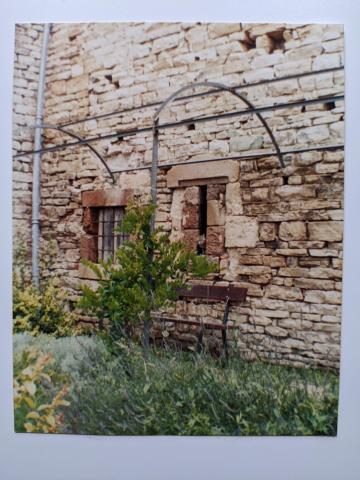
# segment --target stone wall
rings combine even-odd
[[[286,168],[282,169],[276,156],[225,162],[232,171],[227,174],[218,162],[207,163],[205,175],[197,164],[159,170],[157,222],[175,238],[185,239],[195,249],[199,234],[197,225],[199,185],[207,184],[207,212],[206,253],[219,264],[220,273],[211,280],[222,285],[234,284],[249,289],[246,304],[231,307],[230,320],[239,326],[239,346],[244,349],[255,342],[260,353],[277,351],[278,361],[338,366],[339,358],[341,306],[342,249],[343,152],[338,150],[285,155]],[[131,129],[151,126],[155,107],[145,105],[162,100],[187,83],[206,80],[220,82],[228,86],[243,85],[241,92],[256,107],[343,94],[343,70],[273,82],[279,78],[343,65],[343,28],[336,25],[134,23],[130,24],[54,24],[50,40],[47,73],[45,122],[54,124],[74,122],[82,118],[119,110],[119,116],[106,116],[67,126],[82,136],[106,135]],[[85,146],[43,154],[42,187],[42,236],[56,238],[59,249],[55,269],[73,286],[79,278],[80,242],[84,234],[82,192],[115,188],[106,171]],[[160,164],[274,151],[271,140],[256,116],[244,115],[169,128],[160,132],[159,159]],[[282,149],[304,148],[343,143],[344,105],[342,101],[280,109],[263,113]],[[114,170],[151,165],[152,132],[137,135],[107,138],[94,144]],[[160,123],[232,111],[246,106],[231,94],[224,92],[173,103],[161,113]],[[172,314],[191,319],[200,317],[221,322],[223,307],[222,303],[179,302]],[[116,174],[116,187],[120,190],[131,189],[145,201],[149,194],[150,178],[148,169]],[[62,133],[48,130],[46,134],[46,146],[53,146],[67,139]],[[32,32],[38,32],[38,26],[21,26],[26,33],[17,38],[18,50]],[[16,60],[16,70],[30,61],[19,54]],[[19,209],[29,208],[24,200],[15,198]],[[15,108],[25,108],[22,99],[15,97]],[[26,142],[25,132],[21,130],[20,140]]]

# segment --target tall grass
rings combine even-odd
[[[99,338],[83,337],[54,339],[46,336],[33,337],[16,334],[14,343],[15,357],[29,342],[43,351],[51,351],[55,359],[55,367],[69,376],[71,383],[69,397],[71,405],[64,410],[65,433],[118,435],[336,435],[337,421],[338,379],[336,374],[317,370],[293,368],[268,364],[259,361],[248,362],[236,357],[231,358],[227,367],[223,366],[220,361],[206,354],[199,355],[188,352],[168,352],[162,349],[153,349],[150,353],[149,360],[145,363],[140,350],[136,344],[120,345],[118,355],[110,355]]]

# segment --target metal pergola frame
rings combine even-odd
[[[88,147],[91,151],[100,161],[107,171],[113,183],[117,183],[114,174],[142,170],[151,170],[151,201],[156,205],[157,189],[157,173],[159,168],[170,168],[175,165],[204,163],[225,160],[254,160],[273,156],[277,156],[281,168],[285,168],[284,156],[311,151],[318,151],[343,149],[345,145],[322,145],[306,148],[281,150],[271,129],[261,113],[316,104],[330,104],[344,100],[344,95],[325,96],[313,99],[306,99],[266,106],[256,107],[238,90],[274,82],[309,76],[314,76],[343,70],[343,66],[316,71],[301,73],[234,87],[230,87],[220,83],[208,81],[191,83],[180,88],[161,102],[155,102],[131,109],[119,110],[94,116],[88,116],[79,120],[60,125],[38,124],[29,128],[57,130],[75,139],[76,141],[29,151],[17,152],[12,158],[18,158],[30,155],[48,153],[84,145]],[[159,134],[160,130],[186,125],[242,116],[255,114],[268,135],[274,148],[274,152],[268,152],[195,160],[190,160],[165,164],[159,164],[158,152],[159,146]],[[140,134],[144,134],[152,132],[152,160],[151,165],[145,165],[117,170],[111,170],[106,160],[91,143],[116,138],[121,139]],[[218,114],[193,117],[174,122],[160,123],[160,115],[167,106],[176,101],[190,100],[197,97],[210,95],[222,92],[229,93],[245,104],[248,108]],[[92,119],[106,118],[142,108],[148,108],[158,106],[152,118],[152,125],[148,127],[138,128],[113,132],[103,135],[91,136],[85,138],[69,129],[68,126],[85,122]],[[207,88],[208,90],[186,95],[182,94],[188,90],[192,90],[198,88]]]

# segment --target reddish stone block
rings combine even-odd
[[[199,227],[199,206],[197,205],[186,205],[183,209],[183,215],[182,224],[184,229],[198,229]]]
[[[185,244],[188,250],[191,251],[195,252],[197,251],[197,247],[199,240],[199,230],[197,229],[188,229],[183,231],[183,241]]]
[[[206,241],[206,251],[207,255],[213,255],[215,256],[224,254],[225,248],[224,250],[225,238],[225,228],[221,226],[211,226],[207,228]]]
[[[97,237],[93,235],[90,235],[86,234],[88,235],[83,235],[80,240],[80,256],[82,259],[86,259],[95,262],[97,262]]]
[[[224,184],[209,184],[207,187],[207,200],[219,200],[221,194],[225,194],[226,185]]]
[[[96,235],[98,231],[98,213],[96,210],[92,208],[86,207],[83,212],[83,228],[86,233]]]

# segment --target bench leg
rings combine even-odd
[[[204,327],[202,324],[201,326],[197,336],[197,344],[196,349],[197,353],[201,353],[203,350],[203,343]]]
[[[225,364],[227,364],[229,355],[228,349],[227,334],[227,330],[226,328],[228,320],[229,310],[229,305],[230,301],[228,296],[225,303],[225,307],[223,319],[223,324],[225,327],[222,331],[223,354],[223,357],[225,361]]]

